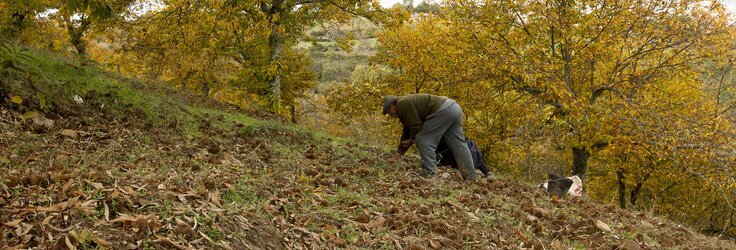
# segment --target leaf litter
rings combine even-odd
[[[186,136],[178,123],[157,127],[146,126],[140,117],[121,118],[99,109],[59,115],[43,133],[32,133],[21,123],[4,123],[0,137],[0,249],[38,248],[65,249],[109,248],[114,249],[321,249],[344,248],[436,249],[474,248],[513,249],[564,249],[576,246],[591,248],[659,249],[672,247],[729,249],[736,248],[732,242],[704,236],[666,220],[635,211],[627,211],[581,198],[555,199],[528,185],[505,179],[464,184],[456,171],[440,168],[443,178],[425,180],[414,173],[419,158],[406,156],[399,165],[390,166],[386,161],[387,152],[371,146],[325,138],[316,138],[279,125],[262,125],[247,129],[240,124],[224,129],[211,123],[227,119],[205,113],[196,117],[209,135],[201,137]],[[2,108],[3,121],[21,120],[20,113]],[[90,106],[103,101],[87,97]]]

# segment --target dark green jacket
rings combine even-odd
[[[427,94],[412,94],[414,95],[398,96],[396,102],[397,114],[404,127],[401,138],[401,142],[408,139],[414,140],[416,135],[421,129],[428,116],[437,111],[448,97],[438,96]],[[400,154],[404,154],[408,148],[404,148],[400,142],[397,150]]]

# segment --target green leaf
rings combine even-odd
[[[22,105],[23,99],[19,96],[16,95],[11,98],[11,102],[15,103],[19,105]]]
[[[29,112],[24,113],[22,117],[24,118],[22,119],[30,119],[37,115],[36,112],[32,111],[27,111]]]
[[[45,96],[40,92],[38,92],[37,95],[36,95],[39,100],[39,104],[42,109],[46,109],[48,107],[47,104],[47,100]]]

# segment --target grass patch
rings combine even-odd
[[[226,112],[218,110],[193,106],[188,106],[188,105],[183,108],[196,117],[207,116],[211,117],[214,124],[223,129],[232,129],[232,125],[237,124],[241,124],[245,126],[249,126],[260,122],[253,118],[243,114]]]
[[[262,197],[253,191],[250,187],[243,184],[239,184],[237,190],[230,190],[226,191],[223,195],[223,205],[230,208],[242,206],[253,208],[260,209],[259,205],[268,203],[268,199],[266,197]]]

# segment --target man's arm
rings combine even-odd
[[[403,142],[410,139],[410,131],[409,127],[405,126],[404,126],[402,134],[400,140],[400,142],[397,148],[397,153],[401,154],[399,155],[404,155],[405,153],[409,148],[409,146],[405,147]]]

